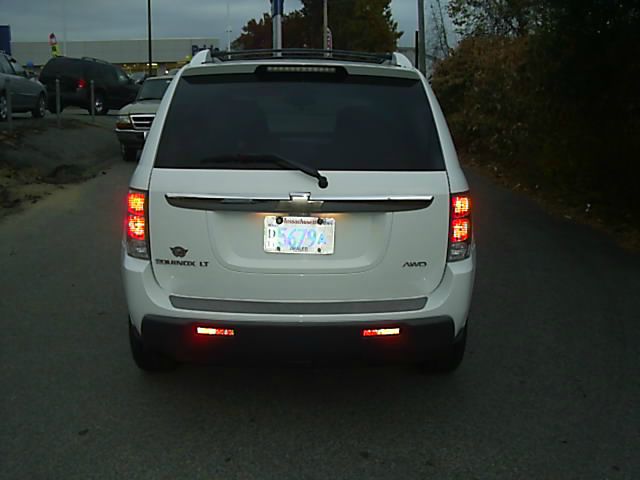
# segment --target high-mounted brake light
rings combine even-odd
[[[268,66],[266,69],[267,72],[272,73],[329,73],[333,74],[337,72],[336,67],[308,66]]]
[[[79,79],[77,82],[77,88],[79,89],[83,89],[87,87],[87,83],[86,80],[82,79]]]
[[[467,192],[462,194],[455,194],[451,196],[450,229],[449,240],[448,261],[458,261],[469,257],[471,250],[472,231],[471,214],[471,198]]]
[[[219,336],[235,336],[235,331],[232,329],[213,328],[209,327],[196,327],[196,333],[200,335]]]
[[[127,253],[133,257],[141,259],[149,259],[149,250],[147,230],[147,218],[146,211],[147,197],[145,192],[135,191],[129,191],[127,198],[127,215],[125,227],[125,237]]]
[[[400,335],[400,328],[396,327],[397,328],[390,328],[368,329],[364,329],[362,332],[362,337],[391,336]]]

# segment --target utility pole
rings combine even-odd
[[[148,75],[151,76],[152,74],[152,44],[151,9],[151,0],[148,0],[148,57]]]
[[[323,50],[328,50],[328,0],[323,0]]]
[[[227,37],[227,51],[231,51],[231,36],[232,30],[230,20],[230,2],[231,1],[227,0],[227,31],[226,29]]]
[[[67,56],[67,21],[66,14],[67,16],[66,9],[66,0],[62,0],[62,24],[63,32],[62,36],[63,42],[63,47],[62,52],[63,50],[63,56]]]
[[[282,22],[283,8],[284,0],[272,0],[272,13],[273,35],[273,48],[277,50],[282,50]]]
[[[419,32],[418,35],[418,48],[417,52],[416,61],[418,68],[425,76],[426,74],[426,52],[425,31],[425,27],[424,0],[418,0],[418,27]]]

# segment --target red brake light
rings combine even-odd
[[[128,193],[128,213],[135,215],[144,215],[145,211],[145,204],[146,196],[144,193],[132,191]]]
[[[464,242],[469,240],[470,236],[471,229],[470,220],[467,218],[460,218],[452,220],[451,233],[451,242]]]
[[[233,329],[226,329],[206,327],[196,327],[196,333],[200,335],[221,336],[235,336],[235,333]]]
[[[86,80],[82,79],[79,79],[77,82],[77,87],[78,89],[82,89],[86,88],[87,84]]]
[[[400,328],[391,328],[369,329],[365,329],[361,332],[363,337],[388,336],[400,335]]]
[[[129,215],[127,223],[127,236],[132,239],[137,240],[145,240],[146,224],[144,216]]]
[[[471,210],[471,201],[469,195],[452,195],[452,218],[460,218],[469,217]]]

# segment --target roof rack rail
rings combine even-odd
[[[393,60],[393,55],[389,53],[376,53],[335,50],[312,49],[302,48],[288,48],[286,49],[246,50],[228,51],[219,51],[211,53],[212,61],[219,62],[238,60],[281,59],[319,59],[339,61],[361,62],[378,64],[391,63]]]
[[[212,54],[211,56],[211,51],[208,49],[204,49],[206,50],[202,50],[195,54],[189,63],[190,66],[199,65],[205,63],[211,62]]]
[[[80,58],[83,60],[93,61],[99,63],[105,64],[109,64],[110,63],[104,60],[92,57],[84,56]]]

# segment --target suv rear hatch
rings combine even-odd
[[[176,304],[185,308],[224,311],[229,301],[300,302],[388,301],[388,311],[420,309],[426,297],[441,281],[446,263],[449,211],[449,187],[437,131],[423,85],[416,74],[406,69],[398,79],[398,69],[377,68],[377,75],[348,73],[344,66],[279,68],[261,66],[252,74],[215,74],[211,66],[205,75],[189,70],[179,81],[164,124],[149,185],[149,219],[151,254],[155,278]],[[326,189],[316,178],[299,170],[291,162],[312,172],[316,169],[329,181]],[[289,313],[312,313],[294,309]],[[354,304],[354,314],[363,306]]]

